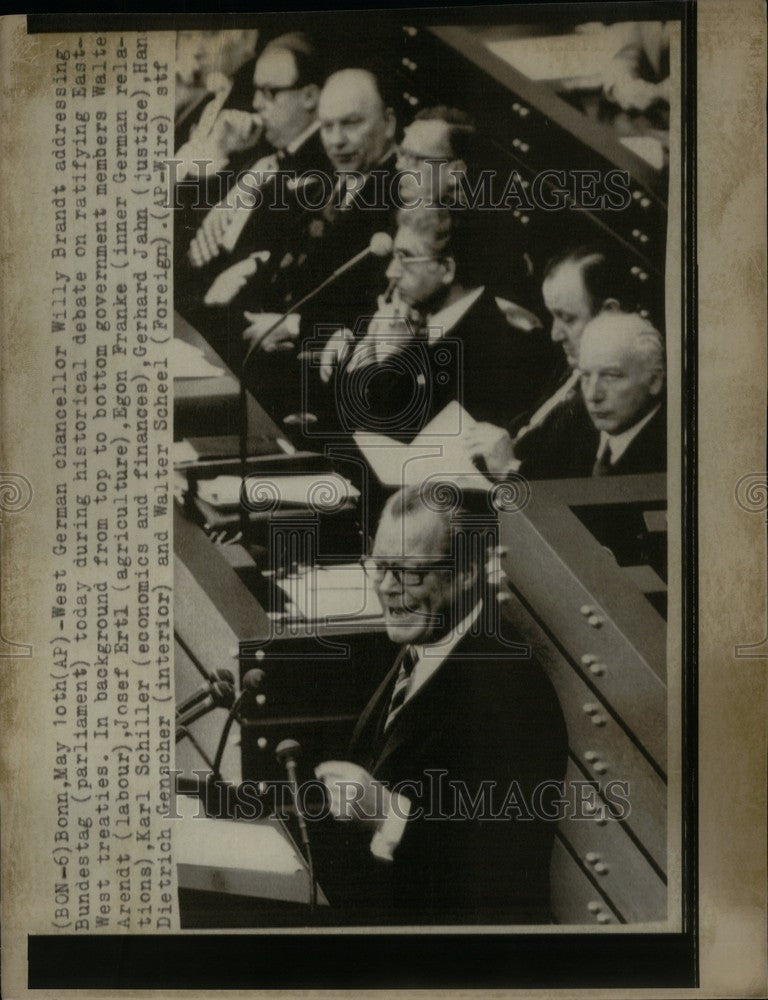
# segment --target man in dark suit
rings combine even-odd
[[[342,265],[368,247],[374,234],[393,229],[392,197],[395,160],[394,137],[396,123],[391,109],[384,103],[376,77],[366,69],[350,68],[331,74],[321,91],[318,108],[321,140],[333,171],[321,177],[321,190],[303,199],[303,210],[286,215],[286,237],[282,257],[273,256],[268,269],[247,286],[234,304],[244,306],[247,325],[243,333],[257,353],[250,371],[251,384],[260,401],[278,417],[286,414],[286,407],[299,408],[300,354],[297,344],[314,343],[336,327],[353,326],[367,310],[371,289],[380,286],[384,265],[374,254],[360,260],[349,274],[294,311],[277,326],[274,322]]]
[[[288,217],[296,209],[300,178],[308,171],[324,167],[327,163],[318,135],[317,104],[324,71],[311,40],[300,32],[275,37],[264,49],[256,62],[253,78],[253,107],[263,126],[261,156],[251,156],[224,197],[201,215],[187,234],[179,234],[178,241],[183,250],[177,262],[177,308],[211,340],[228,361],[235,361],[244,323],[241,306],[232,306],[240,292],[269,259],[282,257]]]
[[[663,339],[649,321],[636,314],[613,312],[599,315],[584,328],[579,348],[578,368],[582,396],[561,413],[557,433],[548,436],[546,447],[532,450],[521,464],[519,473],[533,479],[652,473],[666,471],[666,410],[664,405],[665,355]]]
[[[581,395],[577,366],[579,345],[585,325],[600,312],[630,308],[631,292],[624,288],[604,249],[596,245],[583,245],[571,248],[551,259],[545,266],[541,291],[544,304],[552,319],[550,335],[553,343],[561,346],[567,366],[555,372],[531,411],[507,427],[482,422],[469,430],[465,441],[469,456],[481,463],[489,474],[502,477],[515,470],[533,454],[546,454],[561,437],[563,428],[576,416],[582,418],[589,433],[590,424]]]
[[[336,376],[344,381],[336,396],[340,401],[366,399],[366,409],[354,408],[338,413],[343,423],[353,429],[378,431],[400,438],[411,438],[452,400],[458,400],[474,420],[504,424],[530,409],[555,369],[562,366],[562,355],[539,330],[525,331],[510,324],[493,295],[482,283],[476,268],[476,229],[473,218],[466,210],[425,207],[400,210],[392,260],[386,275],[391,281],[392,300],[382,301],[366,335]]]
[[[445,494],[438,486],[431,491],[409,487],[390,498],[382,516],[367,569],[382,605],[388,636],[402,647],[392,668],[362,714],[354,733],[348,761],[327,761],[315,769],[330,791],[333,815],[350,821],[370,838],[369,865],[357,854],[361,878],[370,881],[372,895],[382,883],[388,887],[389,919],[441,922],[461,921],[542,922],[549,920],[549,863],[555,828],[552,797],[564,777],[567,739],[557,696],[527,647],[502,639],[480,549],[468,543],[477,512],[470,503],[448,509],[436,501]]]

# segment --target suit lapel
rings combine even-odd
[[[424,718],[429,718],[433,726],[445,717],[445,713],[439,710],[439,703],[445,696],[447,688],[454,676],[452,665],[462,659],[471,648],[473,636],[469,633],[462,637],[452,651],[420,688],[405,703],[393,720],[389,728],[384,734],[376,755],[372,770],[374,774],[395,751],[415,735],[424,738]]]
[[[355,727],[350,743],[350,755],[354,757],[361,753],[372,753],[382,713],[386,711],[397,675],[406,650],[405,645],[399,651],[392,667],[386,675],[372,696],[362,713]]]

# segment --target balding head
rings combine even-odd
[[[322,90],[319,103],[319,116],[321,124],[321,138],[328,157],[336,170],[367,172],[385,155],[393,141],[395,129],[394,115],[384,104],[375,76],[364,69],[347,69],[331,74]]]
[[[596,428],[613,435],[629,429],[660,402],[664,386],[664,344],[661,335],[647,320],[635,313],[607,312],[598,315],[585,326],[579,347],[579,366],[582,390],[587,408]]]

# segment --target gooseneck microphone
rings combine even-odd
[[[384,231],[373,234],[367,246],[344,263],[339,266],[318,285],[296,302],[276,319],[262,335],[260,343],[271,333],[291,314],[308,302],[353,267],[368,256],[384,257],[391,253],[393,245],[392,237]],[[246,368],[257,346],[255,340],[247,348],[243,347],[239,378],[240,435],[239,451],[241,483],[244,483],[247,475],[248,411],[245,377]],[[247,551],[250,537],[250,520],[247,508],[240,498],[240,528],[242,539],[241,543]]]
[[[208,684],[200,688],[182,702],[177,705],[176,710],[176,715],[179,716],[184,714],[201,702],[211,694],[213,685],[217,682],[223,682],[234,686],[235,678],[232,672],[227,669],[217,669],[213,673],[208,675]]]
[[[261,336],[260,343],[271,333],[291,314],[310,301],[323,290],[368,256],[384,257],[390,254],[393,248],[393,239],[388,233],[381,231],[373,234],[367,246],[338,267],[319,284],[294,303],[271,324]],[[246,353],[243,365],[247,363],[256,345],[253,341]]]
[[[231,728],[235,720],[239,718],[239,714],[246,701],[258,692],[266,676],[263,670],[255,667],[246,672],[242,679],[240,695],[232,703],[227,719],[223,727],[212,768],[214,780],[221,779],[220,770],[222,761]]]
[[[296,763],[301,754],[301,748],[299,743],[292,739],[287,739],[280,742],[276,748],[275,753],[276,760],[285,767],[293,800],[302,842],[305,852],[310,883],[310,913],[314,914],[317,902],[317,888],[314,871],[314,867],[306,821],[299,804],[297,774]]]
[[[230,708],[235,702],[235,687],[227,681],[215,681],[211,686],[201,704],[188,710],[184,713],[180,713],[176,720],[176,742],[184,738],[184,734],[179,735],[179,730],[183,729],[214,710],[214,708]]]

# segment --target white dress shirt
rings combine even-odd
[[[436,642],[428,644],[411,644],[416,657],[416,662],[402,707],[417,693],[436,672],[466,633],[470,631],[482,613],[483,602],[481,600],[466,617],[445,636]],[[380,827],[373,836],[370,847],[372,853],[381,860],[392,861],[394,851],[402,838],[410,812],[411,802],[404,794],[396,793],[391,796],[388,812]]]
[[[609,462],[612,466],[619,461],[631,443],[656,414],[660,408],[660,403],[638,422],[626,430],[618,434],[610,434],[604,431],[600,432],[600,441],[596,457],[596,461],[601,459],[607,451]]]

